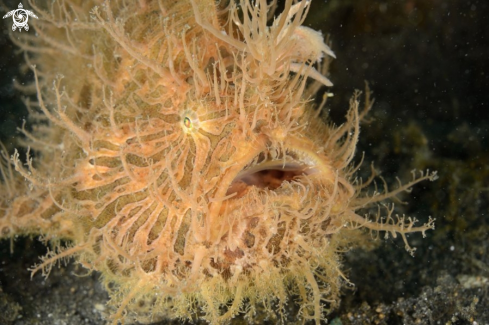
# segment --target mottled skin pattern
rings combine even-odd
[[[214,323],[224,323],[240,312],[252,319],[259,304],[269,314],[284,318],[286,300],[293,293],[299,306],[299,318],[320,321],[337,303],[342,278],[337,252],[356,241],[359,227],[401,235],[410,250],[404,234],[433,228],[432,221],[420,227],[413,227],[414,220],[394,217],[391,204],[376,214],[356,214],[407,190],[418,181],[436,178],[427,172],[392,191],[362,192],[373,178],[362,182],[354,177],[356,169],[350,165],[359,135],[359,122],[371,106],[367,95],[365,109],[359,110],[358,94],[353,97],[345,123],[337,128],[318,118],[320,110],[309,103],[321,85],[332,86],[326,75],[329,56],[335,56],[318,33],[301,25],[310,3],[286,1],[284,13],[274,15],[275,4],[264,1],[216,4],[212,1],[116,1],[107,2],[66,0],[43,6],[30,3],[40,18],[33,27],[37,34],[12,35],[12,40],[25,52],[26,66],[35,73],[35,82],[25,92],[37,93],[37,100],[27,101],[32,132],[26,130],[19,146],[29,148],[26,162],[3,151],[2,173],[3,177],[0,228],[2,238],[38,234],[54,248],[33,271],[47,272],[60,259],[71,257],[88,269],[100,272],[111,297],[109,318],[114,322],[149,322],[164,318],[199,318]]]

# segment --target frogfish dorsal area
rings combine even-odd
[[[325,103],[313,104],[319,88],[332,87],[327,67],[334,54],[320,33],[303,25],[311,1],[285,1],[283,11],[277,12],[277,2],[242,0],[216,2],[212,0],[154,1],[63,1],[43,5],[30,3],[40,20],[32,22],[36,34],[11,34],[12,41],[25,53],[26,65],[33,73],[34,97],[28,102],[30,128],[23,128],[16,152],[2,151],[0,237],[5,239],[20,235],[39,235],[55,248],[31,270],[47,273],[60,259],[71,258],[88,270],[98,272],[110,295],[107,318],[115,323],[149,322],[165,319],[199,319],[215,324],[226,323],[239,314],[252,320],[258,310],[284,321],[287,302],[299,305],[297,318],[319,322],[339,303],[339,291],[345,278],[341,270],[340,253],[358,241],[360,231],[382,231],[402,238],[408,250],[412,251],[405,234],[433,229],[433,220],[418,226],[413,219],[395,216],[390,201],[422,180],[434,180],[437,173],[417,172],[404,184],[369,192],[377,174],[361,181],[354,160],[360,123],[373,104],[367,93],[361,106],[359,91],[352,96],[343,125],[335,126],[322,113]]]

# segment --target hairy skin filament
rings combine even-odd
[[[58,261],[72,258],[90,271],[98,271],[110,295],[108,319],[114,323],[150,322],[166,318],[201,319],[213,324],[226,323],[240,313],[251,320],[259,307],[275,318],[285,320],[287,303],[296,296],[300,319],[320,322],[339,302],[339,290],[347,280],[340,267],[341,252],[357,243],[362,231],[381,232],[394,237],[401,236],[410,254],[414,252],[405,235],[434,229],[433,219],[418,227],[414,218],[395,215],[393,201],[420,181],[436,179],[436,172],[413,172],[413,180],[390,190],[372,167],[372,176],[363,182],[356,175],[360,165],[352,165],[359,136],[360,123],[373,105],[367,86],[364,107],[360,107],[360,91],[353,94],[344,124],[337,126],[319,117],[327,96],[317,109],[311,102],[321,86],[332,87],[328,74],[329,59],[336,57],[320,33],[302,25],[311,2],[286,0],[283,13],[275,13],[276,2],[243,0],[218,3],[213,0],[105,1],[62,0],[46,3],[29,2],[40,19],[31,23],[37,34],[12,34],[12,40],[25,52],[26,64],[33,72],[37,101],[26,101],[33,131],[20,130],[25,136],[19,145],[27,150],[27,161],[21,160],[17,149],[10,157],[2,144],[0,238],[12,238],[17,235],[39,235],[54,248],[31,271],[47,274]],[[374,180],[381,179],[383,185],[379,190]]]

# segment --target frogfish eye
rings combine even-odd
[[[192,123],[189,117],[184,117],[183,122],[184,126],[189,129],[191,128],[192,124]]]
[[[199,128],[199,120],[197,115],[194,111],[188,110],[186,110],[181,116],[181,125],[184,131],[184,132],[189,133],[197,131]]]

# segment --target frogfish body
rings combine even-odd
[[[437,177],[428,171],[390,191],[386,188],[369,194],[366,190],[372,178],[362,183],[355,176],[357,168],[352,166],[361,120],[372,104],[367,97],[365,108],[360,110],[358,93],[353,96],[344,124],[336,127],[320,116],[322,105],[314,106],[312,100],[321,86],[332,87],[326,70],[333,53],[319,32],[302,25],[311,1],[285,1],[283,13],[275,14],[276,2],[243,0],[216,4],[215,0],[105,1],[66,0],[31,6],[40,18],[32,23],[35,33],[12,34],[12,40],[25,52],[26,66],[34,72],[34,99],[26,101],[31,129],[22,129],[24,136],[18,143],[27,157],[3,151],[0,223],[0,238],[12,238],[17,235],[39,235],[55,249],[31,270],[47,273],[61,259],[70,257],[90,271],[98,271],[110,295],[108,318],[115,323],[150,322],[165,318],[202,319],[214,324],[225,323],[240,313],[252,320],[258,309],[280,319],[287,315],[286,303],[293,300],[298,306],[298,318],[319,322],[337,304],[341,283],[346,281],[340,270],[340,251],[356,240],[361,228],[401,236],[410,250],[405,234],[432,229],[433,221],[415,228],[414,220],[394,216],[391,204],[373,214],[368,211],[422,180]]]

